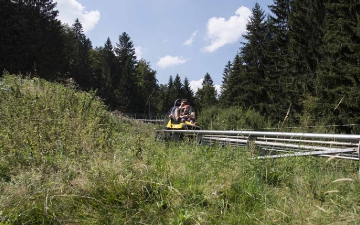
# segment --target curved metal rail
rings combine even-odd
[[[155,135],[156,139],[169,139],[177,141],[181,139],[181,136],[191,135],[195,136],[198,144],[204,144],[208,145],[215,144],[246,147],[249,149],[256,149],[259,153],[258,159],[267,158],[275,158],[295,156],[315,155],[317,156],[341,158],[342,159],[360,160],[359,155],[359,147],[360,135],[338,134],[303,133],[279,132],[245,131],[202,130],[156,130]]]

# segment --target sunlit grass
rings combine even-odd
[[[0,224],[266,224],[357,224],[360,219],[359,213],[360,191],[358,175],[359,163],[353,161],[315,157],[301,157],[259,160],[251,159],[249,151],[243,148],[212,146],[198,146],[191,141],[174,143],[155,142],[154,131],[158,126],[134,122],[124,118],[116,118],[110,115],[101,101],[95,97],[95,93],[85,93],[39,79],[31,79],[5,75],[0,84],[0,126]]]

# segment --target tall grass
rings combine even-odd
[[[306,157],[259,160],[250,159],[251,154],[248,149],[216,146],[197,146],[191,141],[163,143],[154,141],[154,126],[135,122],[122,118],[112,117],[94,93],[85,93],[39,79],[23,78],[6,74],[0,82],[0,125],[0,224],[357,224],[360,219],[359,213],[360,189],[357,174],[358,162],[326,159],[317,157]]]

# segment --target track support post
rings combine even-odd
[[[359,140],[357,152],[358,152],[359,164],[359,168],[358,175],[360,180],[360,140]]]
[[[202,144],[202,142],[203,134],[198,133],[196,136],[196,144],[198,145]]]
[[[255,147],[255,143],[256,137],[254,137],[250,135],[249,135],[247,139],[246,147],[250,150],[253,149],[255,149],[256,145]]]

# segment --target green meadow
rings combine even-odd
[[[251,151],[245,148],[213,146],[197,146],[193,141],[175,142],[167,142],[155,141],[154,129],[163,129],[158,125],[146,124],[134,121],[122,116],[113,116],[95,92],[82,92],[71,86],[48,82],[38,78],[25,78],[5,73],[0,82],[0,224],[179,224],[360,224],[360,201],[359,162],[348,160],[307,156],[276,159],[257,160],[251,159]]]

